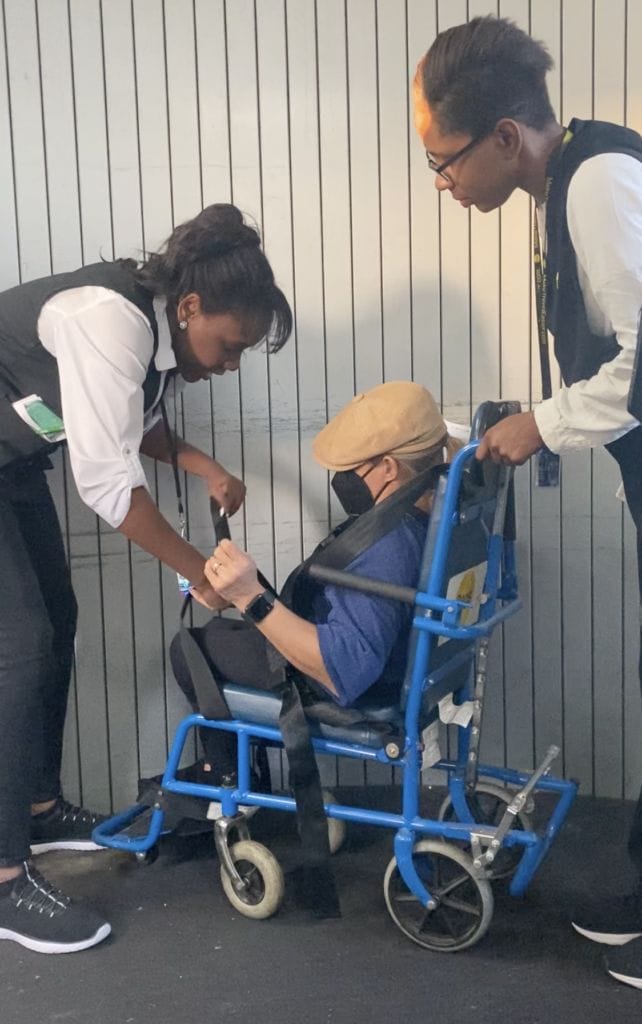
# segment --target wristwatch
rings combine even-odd
[[[246,621],[255,624],[260,624],[273,608],[276,597],[273,593],[268,590],[264,590],[263,592],[252,599],[245,608],[242,613],[242,618]]]

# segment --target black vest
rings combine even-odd
[[[597,373],[601,365],[614,359],[620,348],[615,335],[599,336],[591,333],[577,272],[576,256],[571,243],[566,214],[567,193],[572,176],[584,160],[601,153],[621,152],[642,160],[642,138],[634,131],[611,123],[573,119],[569,126],[574,135],[568,143],[552,155],[546,174],[551,181],[546,210],[547,251],[546,256],[547,304],[547,325],[554,338],[555,353],[566,385],[591,378]]]
[[[35,280],[0,293],[0,467],[41,454],[49,454],[56,447],[35,434],[19,417],[11,405],[15,400],[36,393],[57,415],[62,416],[59,375],[56,360],[43,346],[38,337],[37,326],[42,306],[58,292],[85,286],[101,286],[119,293],[139,308],[150,323],[154,338],[153,352],[143,386],[145,411],[151,409],[158,401],[161,377],[153,362],[158,347],[158,329],[153,307],[153,294],[138,283],[135,276],[136,264],[132,259],[92,264],[74,271]]]

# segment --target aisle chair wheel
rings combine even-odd
[[[142,866],[150,866],[155,863],[159,855],[159,849],[158,844],[155,844],[147,850],[143,851],[139,851],[135,853],[135,858],[137,863]]]
[[[499,785],[483,781],[476,784],[474,793],[480,813],[478,824],[498,825],[506,808],[515,794]],[[525,848],[521,846],[501,847],[492,863],[487,869],[489,877],[494,880],[511,877],[518,867]],[[450,795],[447,795],[440,807],[437,817],[439,821],[450,821],[456,819]],[[533,831],[532,821],[528,814],[522,811],[516,815],[513,826],[516,830]],[[467,843],[463,848],[469,850]]]
[[[347,833],[347,823],[342,819],[327,817],[328,829],[328,834],[330,853],[335,854],[343,845],[345,841]],[[329,789],[323,789],[322,794],[324,804],[329,804],[337,802],[335,795]]]
[[[222,867],[220,872],[222,885],[226,896],[233,907],[245,916],[255,919],[265,919],[276,913],[283,900],[285,884],[282,870],[275,856],[264,845],[252,840],[241,840],[232,846],[230,852],[237,871],[248,887],[240,892],[235,890],[231,879]]]
[[[455,952],[471,946],[480,940],[487,930],[492,917],[494,904],[491,885],[474,867],[470,856],[457,847],[438,840],[419,840],[413,850],[413,861],[416,871],[438,906],[428,911],[407,887],[401,875],[395,857],[389,862],[384,878],[384,894],[387,907],[394,922],[407,937],[424,948],[437,952]]]

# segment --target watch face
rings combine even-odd
[[[271,595],[267,596],[265,592],[254,598],[248,605],[243,613],[243,617],[256,624],[262,621],[273,608],[274,599]]]

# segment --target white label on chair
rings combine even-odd
[[[469,602],[472,607],[461,610],[459,626],[467,626],[475,624],[479,617],[480,601],[485,582],[488,562],[484,561],[475,565],[464,571],[451,577],[448,584],[445,598]],[[448,637],[439,637],[438,645],[447,642]]]
[[[441,759],[441,754],[439,742],[439,722],[435,721],[426,727],[422,733],[422,741],[423,745],[421,770],[423,771],[431,767]]]
[[[439,717],[444,724],[449,725],[467,726],[473,714],[473,701],[467,701],[459,705],[455,705],[452,694],[448,694],[439,701]]]

